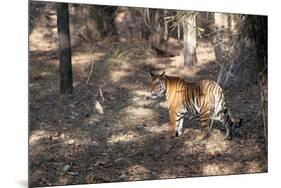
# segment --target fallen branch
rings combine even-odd
[[[103,94],[101,88],[99,88],[99,93],[101,97],[102,101],[102,104],[105,100],[103,96]]]
[[[93,71],[94,60],[94,56],[93,58],[95,48],[93,48],[91,52],[91,66],[89,74],[87,79],[86,84],[88,84]]]

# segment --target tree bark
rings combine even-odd
[[[184,18],[183,23],[183,29],[184,47],[183,51],[184,59],[184,65],[191,67],[196,64],[197,60],[196,53],[196,22],[195,13],[190,13]]]
[[[60,67],[59,65],[60,73],[60,93],[63,94],[68,94],[72,93],[73,89],[72,67],[71,60],[71,46],[70,42],[69,21],[69,15],[68,4],[66,3],[58,3],[57,6],[57,26],[58,30],[59,46],[59,57]]]
[[[177,24],[177,36],[179,40],[181,37],[181,31],[180,24]]]
[[[167,10],[164,10],[163,14],[165,15],[163,15],[164,19],[163,22],[164,20],[164,40],[167,40],[169,35],[168,30],[168,24],[166,20],[165,19],[166,15],[167,17]]]
[[[154,25],[155,32],[160,32],[161,31],[161,27],[159,17],[160,19],[159,10],[155,10]]]
[[[220,13],[215,13],[214,15],[215,27],[216,31],[215,42],[215,49],[216,63],[218,63],[219,64],[221,68],[218,76],[217,83],[220,83],[223,78],[225,71],[223,55],[224,53],[222,42],[223,42],[223,31],[227,26],[227,18],[226,14]]]

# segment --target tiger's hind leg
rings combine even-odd
[[[177,127],[176,116],[176,112],[171,110],[169,111],[170,117],[170,130],[172,133],[171,139],[172,138],[175,136],[177,136]]]
[[[232,122],[226,122],[225,125],[226,130],[226,134],[224,139],[227,140],[231,140],[232,138]],[[231,121],[228,115],[227,118],[228,119]]]
[[[212,124],[211,122],[213,121],[210,121],[210,110],[205,111],[204,113],[200,114],[201,129],[202,131],[202,140],[203,140],[209,137],[210,133],[212,129]]]
[[[232,129],[233,123],[228,113],[227,109],[225,109],[220,113],[222,114],[218,114],[219,116],[218,115],[219,119],[218,120],[225,126],[226,130],[225,138],[223,139],[227,140],[231,140],[232,138]]]
[[[213,127],[213,122],[215,118],[214,115],[214,109],[213,108],[209,108],[209,120],[208,129],[208,133],[209,135],[212,131]]]
[[[232,135],[235,136],[239,137],[241,135],[240,131],[241,125],[242,127],[243,120],[242,118],[236,117],[231,116],[232,122],[233,122],[233,126]]]

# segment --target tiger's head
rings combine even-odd
[[[150,87],[151,93],[151,98],[153,99],[160,98],[164,96],[165,96],[166,88],[166,83],[165,78],[166,76],[164,71],[161,75],[156,75],[151,72],[150,71],[151,81]]]

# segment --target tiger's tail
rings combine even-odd
[[[225,139],[229,140],[232,139],[233,134],[234,130],[234,128],[236,129],[241,127],[243,119],[241,118],[234,118],[228,110],[227,108],[224,108],[223,113],[223,119],[222,117],[221,121],[225,127],[226,129]]]

